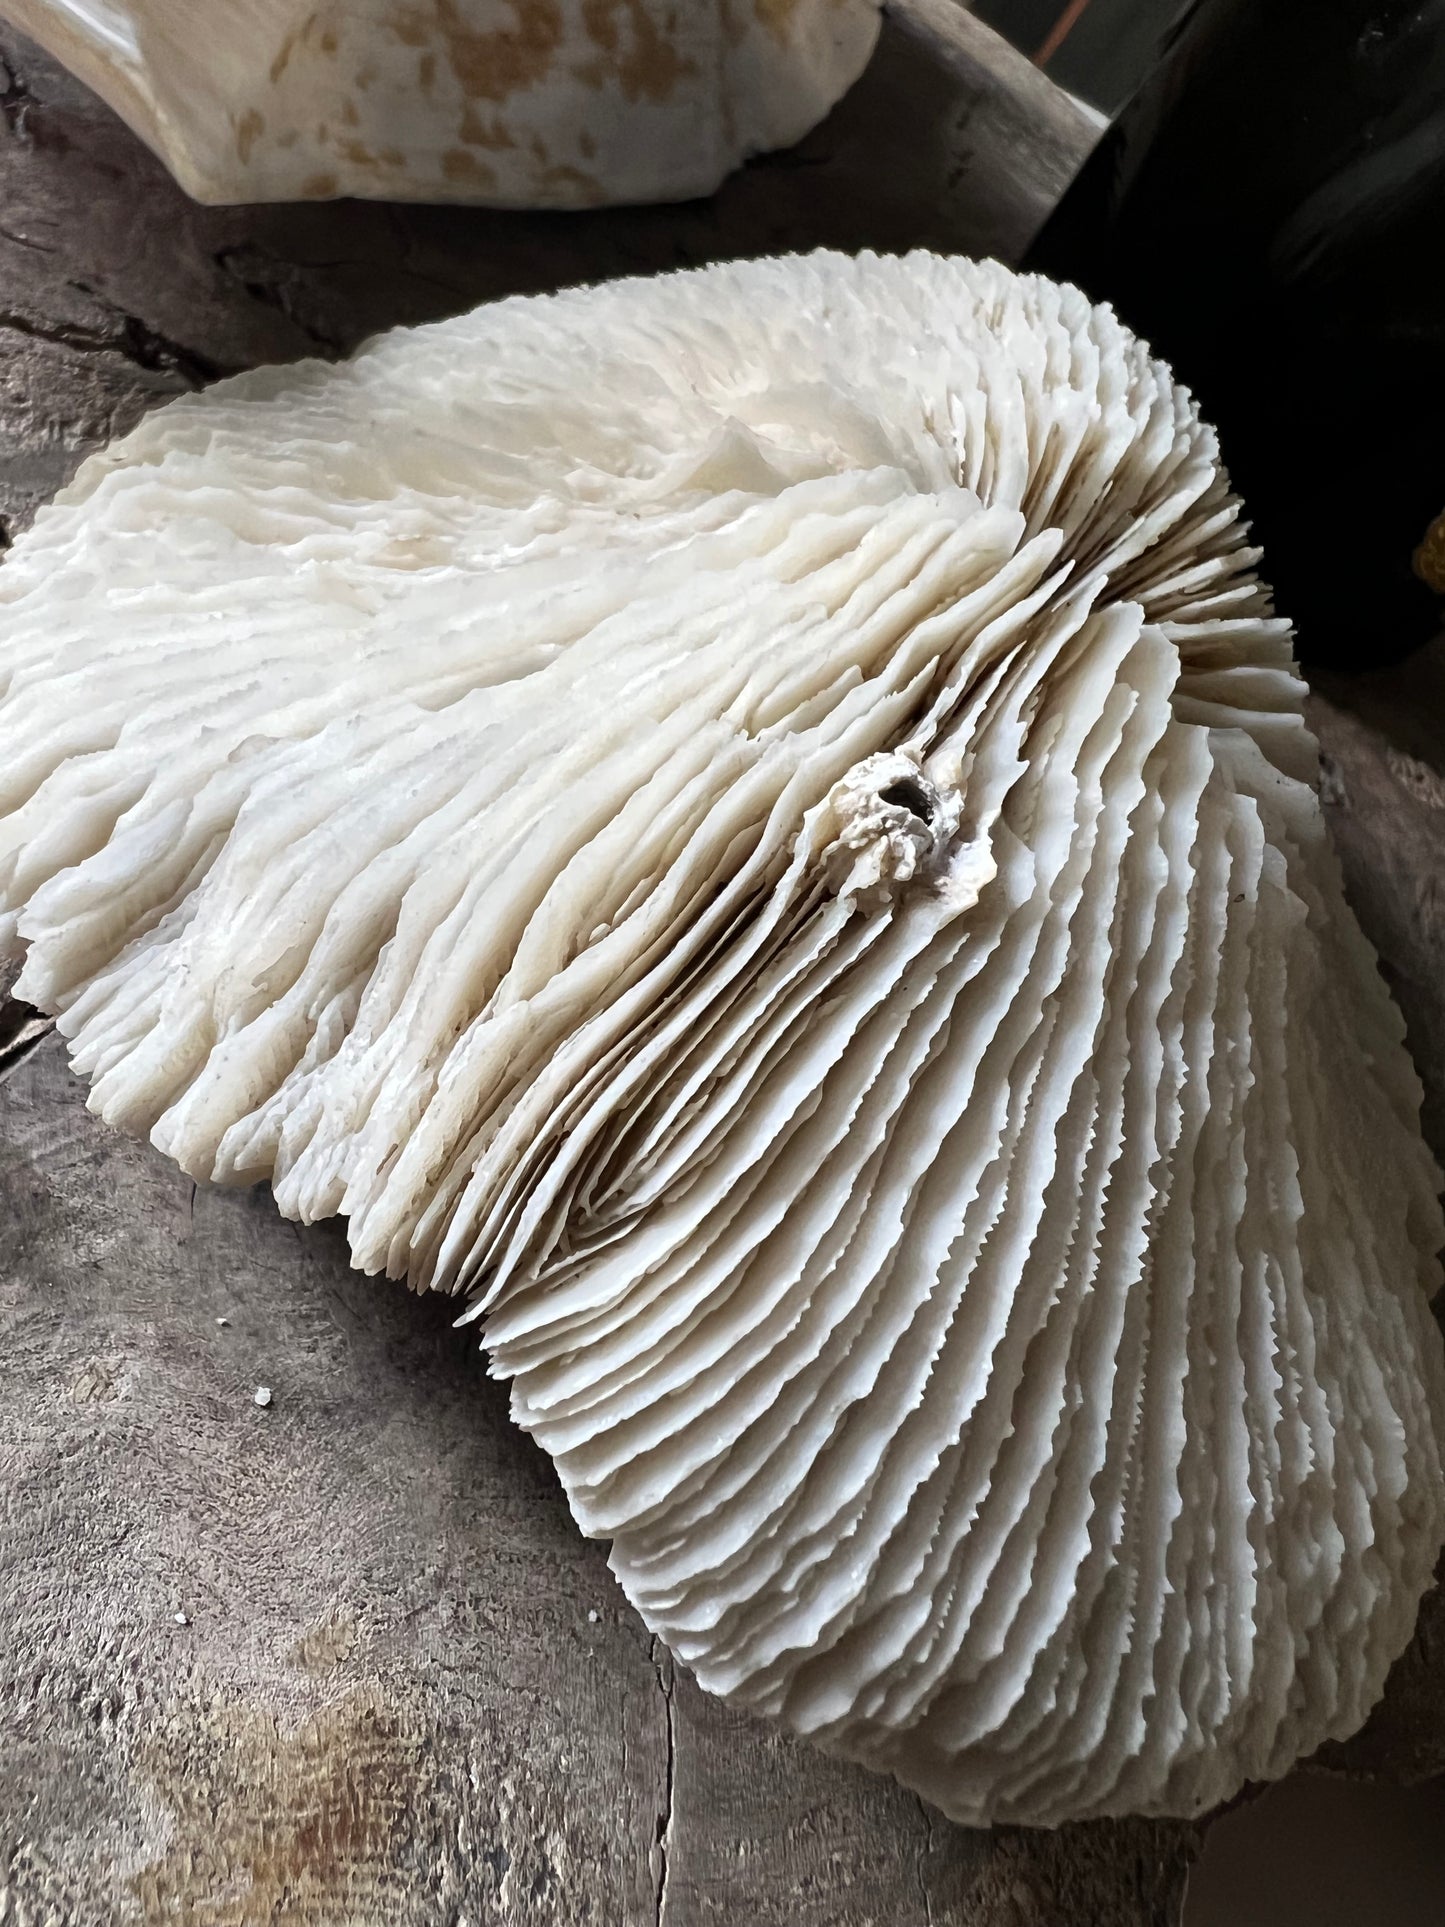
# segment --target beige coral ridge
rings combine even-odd
[[[101,1117],[150,1137],[197,1178],[267,1182],[295,1218],[345,1213],[356,1264],[469,1298],[494,1365],[641,1615],[708,1688],[902,1780],[970,1823],[1199,1810],[1360,1724],[1407,1639],[1445,1532],[1445,1361],[1429,1311],[1442,1225],[1400,1021],[1340,891],[1285,624],[1273,617],[1210,431],[1161,363],[1078,292],[982,263],[817,254],[503,303],[374,342],[347,365],[264,369],[171,404],[86,466],[0,569],[0,940],[26,957],[20,992],[56,1012]]]

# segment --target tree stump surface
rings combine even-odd
[[[579,1537],[546,1458],[517,1430],[454,1308],[351,1273],[340,1228],[285,1223],[265,1193],[198,1189],[150,1148],[101,1127],[47,1025],[16,1004],[0,1007],[0,1915],[3,1926],[480,1927],[489,1922],[648,1927],[1166,1927],[1177,1920],[1198,1828],[1138,1821],[986,1834],[953,1827],[895,1784],[826,1758],[707,1699],[647,1634],[610,1579],[603,1548]],[[908,0],[860,85],[799,149],[751,164],[708,203],[569,216],[372,205],[198,209],[114,117],[14,32],[0,26],[0,539],[67,478],[85,452],[167,397],[253,363],[344,353],[380,327],[435,318],[502,294],[815,244],[1019,255],[1093,139],[1094,124],[947,0]],[[1419,689],[1337,692],[1317,705],[1332,812],[1361,913],[1389,965],[1420,1057],[1436,1151],[1445,1151],[1445,774],[1445,668],[1428,690],[1437,725],[1421,734]],[[1378,1716],[1338,1763],[1424,1774],[1445,1764],[1445,1616],[1437,1596]]]

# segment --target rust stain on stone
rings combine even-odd
[[[288,65],[297,40],[297,30],[293,29],[286,34],[269,69],[269,76],[273,85],[279,82]]]
[[[459,131],[459,138],[464,144],[482,147],[497,152],[516,147],[516,141],[505,122],[498,115],[488,123],[483,122],[473,103],[467,102]]]
[[[335,55],[338,45],[338,36],[333,29],[328,28],[320,36],[319,45],[322,52],[329,55]]]
[[[790,44],[792,37],[791,28],[793,16],[797,10],[798,0],[752,0],[753,10],[756,20],[782,45]]]
[[[434,88],[436,73],[436,57],[434,53],[426,53],[420,58],[418,66],[418,79],[421,90],[429,95]]]
[[[173,1815],[165,1854],[138,1872],[128,1883],[148,1927],[319,1927],[319,1923],[401,1919],[414,1899],[399,1865],[414,1806],[419,1805],[427,1735],[414,1731],[372,1693],[356,1693],[319,1712],[288,1736],[271,1713],[250,1703],[218,1704],[169,1724],[145,1750],[139,1764]]]
[[[455,0],[434,0],[437,27],[453,72],[464,94],[470,99],[506,100],[515,92],[532,87],[545,78],[564,34],[559,0],[505,0],[516,21],[513,27],[480,32],[466,23]]]
[[[303,182],[300,189],[300,197],[306,199],[323,199],[332,197],[337,193],[338,183],[336,174],[323,172],[312,175]]]
[[[354,99],[349,97],[343,102],[340,112],[340,116],[343,124],[353,128],[359,125],[359,113]]]
[[[256,138],[265,130],[265,119],[257,109],[248,109],[240,118],[235,127],[235,146],[238,157],[243,165],[248,161]]]
[[[406,47],[435,49],[445,60],[466,99],[504,101],[514,93],[534,86],[546,78],[564,35],[561,0],[501,0],[513,17],[513,25],[482,30],[469,20],[457,0],[430,0],[429,7],[410,0],[392,11],[386,21],[387,30]]]
[[[676,46],[650,13],[644,0],[582,0],[583,23],[590,40],[606,57],[606,64],[590,63],[578,76],[596,86],[613,77],[629,103],[643,99],[658,102],[670,99],[680,79],[696,74],[696,64],[679,54]]]
[[[450,182],[486,190],[495,186],[495,172],[466,148],[451,148],[444,153],[442,160],[442,172]]]

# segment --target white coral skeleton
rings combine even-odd
[[[85,466],[0,570],[0,937],[26,958],[19,993],[58,1015],[100,1117],[149,1138],[197,1179],[268,1183],[293,1218],[345,1214],[356,1265],[468,1298],[518,1421],[551,1453],[582,1530],[607,1538],[627,1597],[705,1687],[900,1779],[970,1823],[1198,1811],[1360,1724],[1409,1635],[1445,1531],[1443,1348],[1428,1310],[1442,1228],[1400,1021],[1340,892],[1285,623],[1273,619],[1208,427],[1148,350],[1075,291],[968,261],[815,254],[504,303],[372,343],[348,364],[264,369],[171,404]]]

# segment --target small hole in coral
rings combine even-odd
[[[920,783],[912,779],[902,778],[879,792],[880,801],[903,808],[919,818],[925,824],[931,823],[934,815],[934,805]]]

